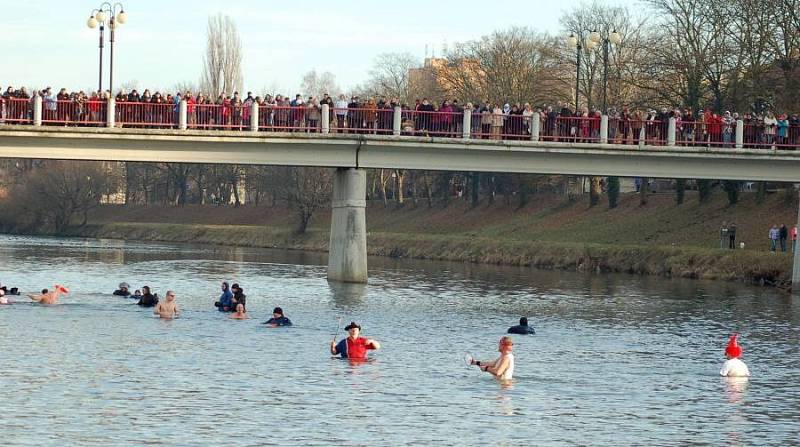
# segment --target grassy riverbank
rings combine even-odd
[[[618,209],[610,210],[605,206],[589,208],[587,202],[566,203],[562,197],[540,197],[526,208],[516,209],[497,203],[471,208],[461,200],[430,208],[424,203],[385,208],[380,203],[369,206],[367,216],[369,254],[375,255],[529,266],[546,269],[637,273],[674,277],[716,279],[787,286],[791,275],[791,254],[768,252],[767,232],[772,223],[793,224],[797,214],[795,201],[788,205],[781,193],[769,196],[758,205],[753,194],[745,194],[739,204],[730,208],[721,193],[703,206],[693,197],[678,207],[672,195],[654,195],[644,207],[634,195],[624,196]],[[281,248],[327,251],[329,214],[323,211],[315,216],[307,233],[299,236],[293,232],[294,216],[287,209],[264,207],[218,207],[210,206],[129,208],[108,205],[92,213],[87,226],[72,228],[68,233],[75,236]],[[723,221],[736,222],[739,241],[745,242],[746,250],[718,250],[718,228]]]

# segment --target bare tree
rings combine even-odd
[[[320,98],[325,93],[335,96],[339,89],[334,75],[328,71],[318,74],[316,70],[310,70],[303,78],[301,85],[301,91],[305,94],[316,98]]]
[[[236,26],[232,18],[226,15],[220,14],[208,18],[206,55],[204,57],[204,67],[201,79],[201,86],[204,92],[215,97],[221,93],[231,94],[241,88],[243,82],[242,69],[242,60],[241,43]]]
[[[304,167],[275,167],[274,172],[274,179],[279,187],[279,195],[285,200],[289,207],[297,213],[298,221],[297,232],[301,234],[306,231],[311,218],[316,211],[329,203],[331,192],[331,174],[329,169]]]
[[[402,103],[409,103],[411,100],[411,95],[415,93],[410,91],[409,82],[409,74],[413,69],[417,69],[420,64],[418,59],[410,53],[384,53],[377,56],[374,61],[373,66],[369,72],[369,78],[363,88],[368,95],[375,96],[384,96],[390,98],[396,98]]]

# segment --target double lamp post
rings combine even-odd
[[[598,31],[594,30],[592,31],[584,30],[577,35],[571,34],[567,39],[568,45],[576,48],[577,52],[576,63],[577,68],[576,71],[575,107],[577,113],[579,109],[580,71],[581,67],[581,55],[585,45],[586,50],[592,51],[597,45],[602,43],[603,47],[603,90],[602,113],[607,114],[607,96],[608,72],[609,48],[611,44],[616,45],[620,43],[622,39],[620,34],[616,31],[603,35]]]
[[[110,30],[110,46],[109,91],[113,93],[113,63],[114,53],[115,31],[116,27],[126,22],[127,16],[121,3],[115,3],[103,2],[98,9],[94,9],[86,23],[89,28],[93,29],[99,26],[99,71],[98,92],[102,95],[103,66],[104,30],[107,23]]]

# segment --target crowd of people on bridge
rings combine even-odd
[[[532,138],[534,113],[539,113],[539,138],[544,141],[581,142],[600,141],[601,111],[594,108],[574,110],[565,104],[533,106],[529,103],[490,102],[462,103],[457,100],[432,101],[427,98],[416,99],[412,104],[401,103],[397,98],[346,96],[342,94],[335,98],[325,93],[321,98],[283,95],[220,94],[215,97],[189,91],[172,94],[146,89],[140,93],[137,89],[129,91],[121,90],[115,95],[115,122],[119,127],[176,128],[180,125],[180,102],[186,101],[186,128],[213,130],[250,130],[255,123],[259,131],[321,132],[323,104],[328,106],[330,133],[389,134],[393,132],[395,107],[401,109],[401,133],[407,135],[462,138],[464,134],[464,113],[471,113],[469,134],[473,138],[503,140],[523,140]],[[663,145],[667,143],[670,118],[675,120],[675,141],[677,145],[734,147],[737,127],[740,120],[743,126],[743,143],[745,148],[794,149],[800,148],[800,118],[799,114],[751,113],[673,108],[643,110],[626,107],[619,109],[612,107],[608,109],[608,139],[609,143],[639,145]],[[110,92],[69,92],[62,87],[57,93],[49,87],[36,92],[42,99],[42,121],[43,125],[105,126]],[[33,119],[33,97],[26,88],[8,87],[0,97],[0,124],[31,124]],[[253,122],[253,105],[258,107],[258,123]]]

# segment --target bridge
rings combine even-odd
[[[719,148],[677,145],[674,120],[669,122],[665,145],[650,146],[643,137],[637,146],[608,143],[608,118],[602,117],[597,142],[563,142],[543,141],[539,137],[539,117],[534,114],[529,136],[522,140],[474,139],[470,137],[471,114],[464,114],[458,138],[411,136],[401,134],[402,111],[395,108],[392,133],[377,135],[331,133],[328,107],[323,105],[321,133],[291,132],[261,132],[256,125],[242,131],[188,130],[186,106],[181,105],[178,129],[119,128],[114,126],[113,100],[105,127],[64,127],[42,126],[41,105],[35,106],[32,125],[0,125],[0,157],[42,159],[308,166],[337,168],[333,178],[332,216],[329,251],[328,278],[333,281],[367,282],[365,201],[367,168],[412,169],[580,175],[695,179],[699,178],[788,182],[800,182],[800,152],[744,148],[742,132],[737,127],[735,146]],[[800,288],[800,249],[794,254],[793,287]]]

